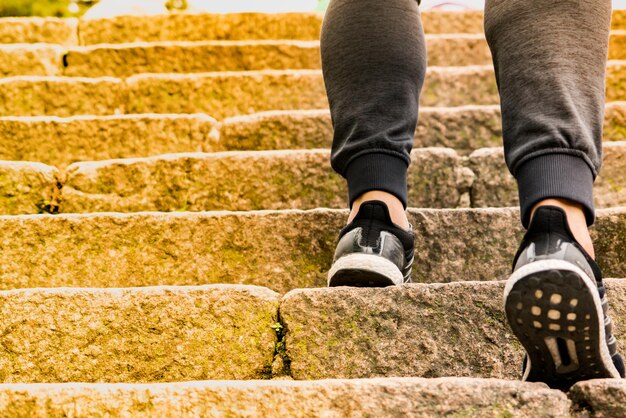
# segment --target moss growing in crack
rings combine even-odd
[[[280,370],[272,370],[272,366],[270,364],[270,378],[287,376],[291,377],[291,361],[287,353],[286,344],[286,330],[281,322],[276,322],[270,326],[276,332],[277,340],[275,347],[274,358],[279,358],[282,363]],[[280,315],[278,320],[280,321]]]

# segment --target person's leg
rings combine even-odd
[[[373,198],[387,201],[394,221],[401,226],[408,227],[404,210],[407,204],[406,177],[417,119],[419,95],[426,72],[426,49],[417,0],[332,0],[325,16],[321,38],[321,51],[324,77],[330,106],[334,130],[331,164],[335,171],[347,179],[349,191],[349,203],[352,209],[351,221],[363,200],[364,193],[375,191]]]
[[[321,38],[321,50],[324,78],[330,106],[334,130],[331,160],[332,168],[347,179],[351,211],[346,228],[341,232],[333,266],[329,274],[329,286],[346,284],[364,286],[399,284],[409,279],[413,250],[413,237],[406,217],[407,195],[406,175],[417,121],[419,96],[426,71],[426,49],[417,0],[332,0],[325,16]],[[377,242],[385,243],[382,247]]]
[[[605,72],[611,11],[611,0],[584,1],[578,0],[486,0],[485,31],[492,52],[501,101],[505,154],[508,167],[518,182],[522,223],[528,229],[514,262],[514,271],[505,288],[505,309],[510,325],[528,354],[524,379],[545,381],[551,386],[566,389],[579,380],[600,377],[618,377],[624,373],[622,361],[616,351],[616,344],[606,312],[607,305],[601,273],[593,259],[593,248],[587,227],[594,222],[593,183],[600,167],[605,84]]]

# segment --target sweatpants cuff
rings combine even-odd
[[[349,201],[350,208],[359,196],[366,192],[376,190],[384,191],[394,195],[400,200],[405,208],[407,207],[407,174],[408,164],[402,159],[388,154],[378,153],[370,153],[357,158],[350,163],[347,168],[345,174],[348,183]]]
[[[566,199],[581,204],[583,207],[588,225],[592,225],[595,220],[595,213],[593,197],[593,188],[594,178],[592,170],[583,159],[573,155],[565,154],[547,154],[529,160],[519,167],[515,174],[518,185],[522,224],[527,229],[529,224],[532,208],[540,201],[551,198],[557,198]]]

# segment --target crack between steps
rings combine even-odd
[[[271,370],[269,374],[269,379],[292,379],[291,368],[291,360],[287,352],[286,345],[287,328],[282,319],[279,305],[277,312],[277,322],[271,327],[276,331],[277,340],[275,346]]]

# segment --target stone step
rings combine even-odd
[[[11,415],[16,410],[29,417],[71,417],[80,418],[97,416],[170,417],[190,416],[199,417],[235,416],[260,417],[309,417],[313,416],[336,417],[417,417],[450,416],[492,417],[497,416],[534,417],[538,416],[569,417],[570,402],[564,393],[549,389],[543,384],[487,379],[451,378],[436,379],[398,378],[310,381],[250,381],[246,382],[224,381],[187,382],[163,384],[84,384],[0,385],[0,414]]]
[[[319,40],[323,15],[311,13],[265,14],[245,13],[243,14],[175,14],[164,16],[149,16],[143,17],[123,16],[110,19],[82,20],[79,25],[80,40],[83,45],[110,43],[181,41],[286,39],[307,40]],[[483,29],[482,13],[473,12],[461,13],[437,12],[424,12],[423,17],[424,29],[426,33],[482,33]]]
[[[329,110],[314,110],[273,111],[225,119],[220,123],[203,114],[155,114],[100,116],[80,116],[67,118],[49,117],[0,117],[0,160],[37,161],[60,167],[76,162],[153,156],[172,153],[330,148],[333,135]],[[452,108],[421,108],[414,144],[414,148],[435,147],[450,147],[463,156],[483,147],[497,147],[502,145],[499,105],[491,106],[467,106]],[[604,130],[606,141],[626,141],[624,125],[626,118],[626,102],[607,103]]]
[[[0,214],[5,215],[48,213],[56,213],[58,209],[58,199],[60,195],[59,173],[56,168],[40,163],[17,161],[0,161]]]
[[[51,287],[122,287],[224,283],[261,285],[282,293],[296,288],[323,287],[330,267],[338,233],[348,217],[345,210],[316,209],[309,211],[287,211],[192,213],[157,213],[12,216],[0,217],[1,240],[0,289]],[[504,279],[509,275],[513,258],[523,233],[517,209],[438,210],[426,209],[409,209],[409,217],[416,234],[416,259],[413,270],[413,281],[427,283]],[[626,262],[623,255],[626,250],[626,209],[598,210],[598,219],[592,231],[599,263],[606,277],[626,277]]]
[[[219,136],[219,125],[216,120],[203,114],[179,115],[172,114],[168,115],[144,114],[140,115],[80,116],[66,118],[50,117],[0,117],[0,160],[38,161],[59,167],[64,167],[74,162],[140,157],[185,152],[210,152],[223,150]]]
[[[206,113],[218,119],[269,110],[317,109],[327,107],[327,100],[321,70],[263,70],[258,71],[202,73],[196,74],[144,74],[131,77],[125,80],[108,77],[97,78],[20,76],[0,79],[0,116],[56,116],[155,113]],[[460,106],[474,104],[497,104],[499,100],[492,66],[467,66],[463,67],[430,67],[420,101],[423,106]],[[626,100],[626,61],[610,61],[607,70],[607,102]]]
[[[67,178],[62,180],[62,211],[66,213],[107,212],[236,210],[283,209],[305,209],[319,207],[344,208],[347,192],[344,180],[329,167],[329,150],[300,150],[296,151],[271,151],[175,154],[145,158],[76,163],[67,167]],[[411,202],[418,207],[448,207],[469,206],[469,190],[473,177],[472,173],[462,165],[461,158],[452,149],[433,148],[414,150],[412,154],[413,169],[409,176]]]
[[[323,17],[321,14],[263,14],[246,13],[242,14],[175,14],[163,16],[124,16],[111,19],[83,20],[79,22],[75,19],[37,18],[0,18],[0,43],[47,43],[65,45],[78,45],[80,32],[80,44],[87,45],[106,43],[225,40],[252,40],[275,39],[318,40]],[[483,17],[480,11],[458,12],[427,11],[422,13],[424,29],[427,34],[471,33],[478,34],[483,33]],[[612,24],[613,30],[626,30],[626,10],[614,10]]]
[[[279,300],[278,294],[259,287],[217,285],[194,287],[170,287],[131,289],[29,289],[1,292],[0,381],[4,383],[93,382],[152,382],[218,379],[265,379],[271,371],[277,336],[275,330]]]
[[[569,394],[574,403],[574,410],[582,416],[586,413],[590,416],[604,418],[626,416],[626,405],[623,401],[626,397],[626,381],[615,379],[604,379],[602,380],[592,380],[579,383],[572,388]]]
[[[457,376],[520,379],[523,349],[515,339],[506,322],[502,304],[504,282],[479,283],[467,282],[446,284],[418,285],[380,289],[339,288],[329,289],[295,290],[286,295],[281,302],[280,314],[286,333],[286,354],[290,360],[290,372],[294,379],[353,378],[388,376],[438,377],[443,376]],[[607,281],[608,294],[611,302],[612,314],[618,324],[617,337],[622,348],[626,342],[626,334],[620,331],[626,318],[626,280],[613,279]]]
[[[173,154],[144,158],[110,160],[76,163],[67,167],[67,176],[61,179],[62,189],[61,211],[65,213],[105,212],[233,210],[237,211],[271,209],[309,209],[319,207],[344,208],[347,192],[345,181],[330,168],[330,150],[292,150]],[[411,167],[408,174],[409,202],[416,207],[441,208],[476,207],[506,207],[518,205],[517,184],[506,167],[502,147],[477,150],[468,157],[459,156],[454,150],[445,148],[422,148],[413,150]],[[597,206],[608,208],[626,204],[626,196],[622,192],[626,185],[626,142],[614,142],[605,144],[603,169],[594,186]]]
[[[0,18],[0,44],[16,43],[20,44],[29,43],[42,43],[55,44],[69,46],[78,44],[78,20],[74,19],[42,18],[40,17],[30,17],[26,18]]]
[[[60,75],[84,77],[100,77],[104,76],[127,77],[141,73],[198,73],[224,71],[302,69],[321,69],[319,41],[266,40],[262,41],[217,41],[138,43],[126,44],[103,44],[65,49],[57,45],[34,44],[18,45],[0,45],[0,76],[39,75]],[[429,66],[448,66],[491,65],[491,56],[487,43],[482,34],[446,34],[442,35],[426,35]],[[610,39],[609,60],[626,60],[626,31],[614,31]]]
[[[80,22],[79,32],[82,44],[118,43],[139,42],[191,41],[235,39],[287,39],[318,40],[323,16],[319,14],[277,14],[273,15],[253,14],[233,14],[227,15],[201,14],[195,15],[175,14],[166,16],[134,17],[119,17],[111,19],[85,20]],[[431,11],[422,13],[422,17],[425,33],[435,34],[456,33],[483,33],[483,15],[480,11],[456,12]],[[626,29],[626,11],[616,9],[613,13],[613,29]]]
[[[475,175],[471,190],[471,201],[473,207],[508,206],[515,206],[519,204],[517,185],[507,168],[504,159],[504,154],[502,148],[488,148],[474,151],[469,157],[469,167]],[[626,205],[626,196],[623,191],[626,186],[626,142],[615,142],[611,143],[605,143],[602,169],[594,185],[595,200],[597,207],[614,207]]]

